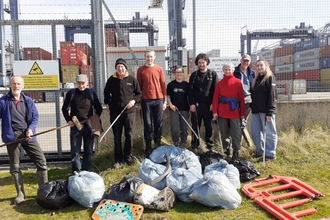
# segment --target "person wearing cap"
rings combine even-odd
[[[217,73],[215,71],[208,68],[210,61],[209,57],[205,53],[201,53],[196,56],[194,64],[198,66],[198,70],[192,73],[189,79],[189,91],[188,96],[189,100],[190,110],[192,113],[191,117],[192,127],[194,131],[199,131],[201,125],[202,119],[204,124],[205,130],[205,141],[208,149],[212,150],[214,146],[213,134],[212,125],[212,105],[213,95],[215,90],[216,84],[219,81]],[[200,144],[199,137],[198,138],[192,133],[191,148],[198,148]]]
[[[235,68],[234,75],[237,78],[241,80],[244,92],[245,100],[245,104],[246,114],[241,123],[244,134],[248,135],[249,136],[247,132],[244,131],[247,121],[247,120],[251,112],[251,108],[250,108],[252,100],[251,97],[251,87],[254,79],[256,75],[255,71],[250,68],[251,58],[248,54],[246,54],[241,57],[240,64]],[[250,138],[246,136],[246,141],[249,142]]]
[[[10,78],[10,91],[5,95],[0,98],[0,116],[2,128],[2,141],[7,144],[7,150],[9,159],[10,171],[16,189],[17,195],[13,203],[18,204],[24,202],[25,198],[25,194],[23,180],[23,176],[20,167],[20,157],[21,147],[24,149],[36,166],[37,180],[39,187],[48,182],[48,174],[45,156],[35,136],[38,122],[39,118],[39,114],[35,104],[31,98],[25,95],[22,91],[24,87],[24,80],[21,76],[15,75]],[[17,139],[26,139],[23,141],[14,143],[10,143],[19,140]]]
[[[254,79],[256,75],[255,71],[250,68],[251,58],[248,54],[246,54],[241,57],[240,64],[236,67],[234,72],[234,76],[242,81],[243,88],[245,97],[246,111],[246,113],[245,120],[249,114],[251,110],[250,106],[252,101],[251,98],[251,87]]]
[[[155,147],[161,146],[162,129],[163,121],[163,111],[165,111],[167,103],[167,98],[165,80],[164,72],[161,66],[155,64],[154,61],[156,57],[155,55],[155,51],[151,50],[147,50],[145,53],[145,59],[146,63],[137,70],[137,79],[139,83],[140,87],[142,91],[142,97],[141,106],[143,115],[144,129],[144,135],[146,146],[146,158],[148,158],[152,151],[151,141],[154,139]]]
[[[128,165],[134,165],[134,160],[132,155],[134,132],[135,121],[136,113],[136,104],[140,102],[142,94],[140,87],[136,78],[129,74],[127,70],[127,64],[125,60],[121,58],[116,60],[115,65],[116,72],[108,78],[104,90],[104,102],[106,106],[107,110],[110,114],[110,123],[114,125],[112,127],[114,138],[114,154],[115,162],[114,167],[119,168],[124,160]],[[125,137],[124,148],[122,148],[122,131],[124,127],[124,135]],[[120,112],[127,106],[126,110],[122,113]],[[118,118],[116,122],[114,121]]]
[[[94,139],[91,130],[88,125],[87,120],[95,113],[100,117],[102,110],[102,106],[95,92],[86,87],[88,87],[88,78],[86,74],[81,74],[76,77],[77,88],[69,90],[65,97],[62,108],[62,112],[65,119],[70,126],[70,138],[71,154],[72,172],[78,171],[89,171],[91,167],[91,160],[93,151]],[[80,130],[76,127],[72,119],[73,116],[76,116],[83,128]],[[84,151],[83,155],[82,164],[80,158],[82,142]]]

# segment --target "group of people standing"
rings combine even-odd
[[[145,52],[145,64],[138,69],[136,78],[128,73],[126,61],[121,58],[117,59],[115,65],[116,72],[108,78],[104,90],[104,103],[109,114],[114,137],[114,150],[115,168],[119,168],[123,162],[129,165],[134,165],[132,153],[136,111],[142,111],[145,146],[145,157],[148,158],[152,152],[152,140],[155,147],[161,146],[161,142],[164,111],[168,105],[170,109],[170,125],[173,144],[177,146],[187,147],[188,127],[191,131],[191,148],[198,148],[200,144],[200,128],[202,121],[205,128],[205,142],[209,150],[213,150],[214,146],[212,123],[216,121],[220,129],[222,146],[227,156],[231,156],[230,147],[227,139],[231,137],[233,150],[232,158],[238,158],[242,137],[242,130],[250,112],[252,112],[251,127],[252,138],[256,147],[255,156],[260,157],[265,155],[266,160],[274,160],[276,156],[277,137],[275,120],[276,108],[276,82],[267,62],[262,59],[256,62],[256,73],[249,67],[251,60],[250,55],[244,55],[241,60],[241,64],[235,68],[233,64],[228,63],[223,66],[224,78],[219,80],[216,72],[208,68],[210,61],[207,55],[203,53],[197,55],[194,64],[199,68],[190,75],[189,82],[183,80],[184,68],[176,67],[173,72],[175,79],[166,86],[164,72],[162,68],[154,63],[156,56],[155,51],[149,50]],[[35,137],[39,114],[33,100],[22,92],[24,85],[24,79],[20,76],[13,76],[10,81],[10,91],[0,98],[0,117],[2,121],[2,139],[6,146],[9,157],[10,171],[18,194],[13,203],[18,204],[24,201],[25,196],[22,173],[20,169],[20,145],[37,167],[37,178],[39,187],[48,181],[46,159]],[[88,76],[80,74],[76,77],[77,88],[68,91],[63,102],[62,111],[64,118],[70,126],[70,139],[72,172],[84,170],[90,171],[95,129],[100,133],[102,129],[100,118],[102,111],[102,106],[95,92],[88,88]],[[76,126],[73,117],[77,118],[81,127]],[[123,148],[122,146],[122,132],[123,128],[125,139]],[[81,150],[82,144],[85,151],[81,161]],[[187,122],[190,115],[192,126]],[[16,141],[23,138],[23,141]]]

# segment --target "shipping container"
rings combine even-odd
[[[280,94],[305,94],[307,91],[306,80],[280,80],[278,81],[277,82],[277,92]]]
[[[321,47],[321,57],[330,57],[330,45],[326,45],[328,46]]]
[[[306,50],[294,53],[294,62],[298,62],[306,60],[319,59],[320,57],[320,53],[321,49],[319,48],[313,48],[315,49]]]
[[[105,28],[105,43],[106,47],[117,47],[118,43],[117,42],[117,36],[116,29],[114,28]]]
[[[259,56],[259,59],[263,58],[264,59],[269,58],[273,58],[274,56],[274,50],[275,52],[274,48],[273,50],[262,51],[255,55]]]
[[[74,47],[62,47],[61,50],[61,59],[62,65],[87,65],[87,58],[86,54],[81,51],[81,50]]]
[[[53,54],[39,47],[35,47],[37,48],[23,48],[23,60],[53,60]]]
[[[279,57],[288,55],[292,55],[294,52],[294,46],[293,44],[291,45],[285,46],[281,48],[276,48],[274,52],[275,57]]]
[[[39,92],[23,91],[26,95],[30,97],[35,102],[43,102],[45,101],[44,92],[41,92],[37,91]]]
[[[266,58],[262,58],[268,62],[269,66],[275,66],[275,58],[273,57],[270,57]]]
[[[293,55],[291,54],[292,55],[288,55],[277,57],[275,59],[275,65],[278,66],[282,65],[291,64],[293,63]]]
[[[320,67],[320,59],[314,59],[312,60],[308,60],[299,62],[295,62],[294,65],[294,71],[299,71],[312,70],[319,69]]]
[[[321,69],[321,77],[320,84],[323,86],[330,86],[330,68],[326,69]]]
[[[259,56],[257,55],[251,55],[251,63],[256,63],[259,58]]]
[[[295,73],[293,72],[289,72],[291,73],[276,73],[274,74],[276,79],[276,81],[291,80],[295,79]]]
[[[76,76],[80,74],[80,66],[78,65],[62,65],[62,82],[63,84],[70,83],[75,83],[76,81]]]
[[[307,92],[313,92],[318,91],[318,89],[320,86],[320,81],[306,81],[306,88]]]
[[[307,41],[301,41],[294,44],[294,52],[297,52],[305,50],[313,49],[319,47],[319,40],[318,38],[315,38],[311,39]]]
[[[293,72],[294,68],[293,70],[293,64],[287,64],[285,65],[275,66],[275,73],[289,73]]]
[[[75,43],[75,47],[78,49],[80,49],[83,53],[87,54],[86,55],[88,59],[91,55],[92,57],[92,48],[86,43]],[[89,62],[89,58],[88,61]],[[89,64],[91,63],[87,63]]]
[[[325,69],[330,68],[330,56],[328,57],[324,57],[320,59],[320,67],[321,69]]]
[[[66,47],[64,48],[69,47],[74,47],[75,45],[75,43],[70,41],[71,42],[67,42],[63,41],[65,42],[60,42],[60,48]]]
[[[295,72],[295,79],[302,79],[310,81],[315,81],[320,80],[320,70],[318,69],[314,70],[300,71]]]

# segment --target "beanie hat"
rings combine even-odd
[[[127,70],[127,64],[125,60],[121,58],[119,58],[118,60],[117,58],[115,65],[115,70],[118,64],[120,64],[124,65]]]

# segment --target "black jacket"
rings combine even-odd
[[[251,91],[252,97],[252,101],[251,105],[252,113],[266,113],[267,116],[271,116],[272,114],[276,114],[277,94],[277,90],[275,76],[273,75],[266,80],[264,84],[260,84],[261,80],[265,77],[262,75],[257,78],[255,86],[251,88],[253,89]]]

